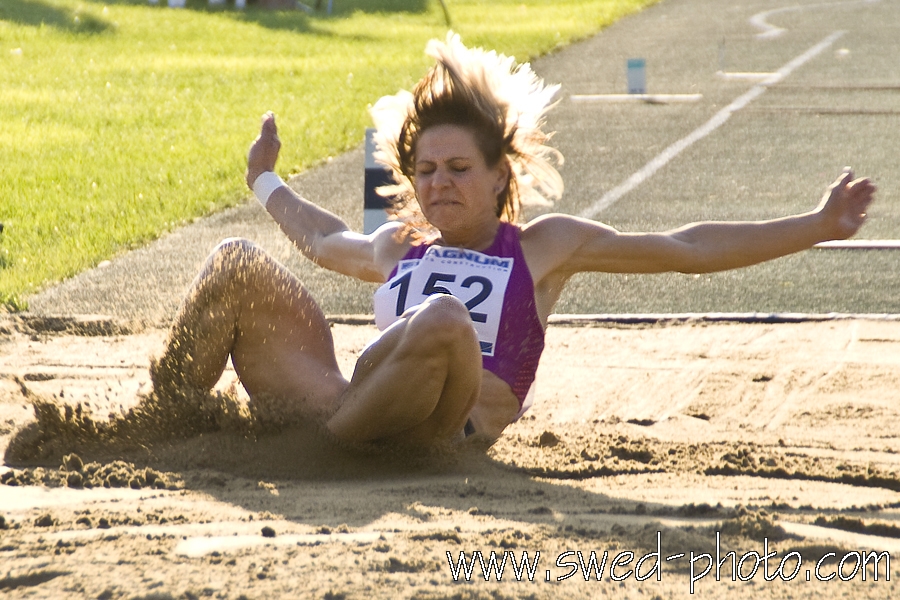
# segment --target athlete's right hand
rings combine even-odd
[[[270,110],[262,118],[262,124],[260,134],[251,145],[248,154],[248,165],[246,175],[246,183],[251,189],[257,177],[262,173],[268,171],[273,171],[279,154],[281,144],[277,134],[277,128],[274,115]]]

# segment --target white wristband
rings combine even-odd
[[[287,184],[274,172],[268,171],[260,174],[254,182],[252,188],[255,195],[261,205],[265,208],[270,197],[275,190]]]

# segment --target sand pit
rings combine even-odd
[[[84,328],[38,326],[9,319],[0,324],[0,450],[6,454],[0,484],[0,587],[5,597],[76,598],[486,598],[689,597],[693,565],[694,596],[741,598],[824,597],[884,598],[896,595],[894,576],[885,582],[887,553],[876,563],[865,551],[900,553],[900,436],[900,321],[853,319],[783,324],[687,323],[664,326],[550,327],[534,408],[486,453],[474,449],[441,456],[361,455],[322,444],[315,431],[211,431],[194,437],[120,447],[82,446],[73,457],[64,443],[33,445],[20,432],[35,418],[31,402],[42,399],[96,417],[125,412],[148,387],[147,360],[160,348],[165,332],[94,325]],[[348,371],[374,329],[366,325],[334,325],[342,368]],[[585,581],[576,551],[584,561],[608,553],[602,581]],[[475,553],[480,551],[487,564],[491,551],[508,559],[499,583],[496,568],[486,582]],[[715,558],[717,530],[722,567],[701,578],[708,553]],[[245,401],[229,370],[220,385],[222,392]],[[793,550],[804,558],[794,578],[795,562],[781,560]],[[817,559],[830,551],[835,554],[815,571]],[[752,569],[765,550],[777,553]],[[859,559],[869,559],[868,569],[853,570]],[[742,563],[733,575],[729,556]]]

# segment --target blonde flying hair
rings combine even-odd
[[[449,124],[464,126],[474,133],[477,144],[490,168],[505,159],[511,168],[509,181],[497,199],[497,217],[515,224],[524,205],[546,205],[562,196],[563,181],[552,162],[563,163],[558,151],[546,145],[551,135],[543,132],[544,119],[559,85],[547,86],[531,69],[529,64],[516,64],[514,58],[476,48],[467,48],[456,34],[449,32],[445,41],[433,39],[426,45],[426,54],[436,59],[436,63],[417,84],[412,93],[405,91],[381,98],[370,110],[376,127],[376,160],[390,168],[396,184],[378,188],[378,193],[392,201],[391,215],[422,235],[433,229],[422,214],[415,196],[415,152],[419,135],[430,127]]]

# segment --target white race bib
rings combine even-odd
[[[422,303],[430,296],[437,293],[450,294],[462,301],[469,311],[484,355],[493,356],[499,328],[504,296],[513,266],[513,258],[491,256],[478,252],[456,248],[431,246],[421,259],[402,260],[398,265],[396,275],[377,290],[374,296],[374,304],[376,325],[382,330],[392,324],[409,308]]]

